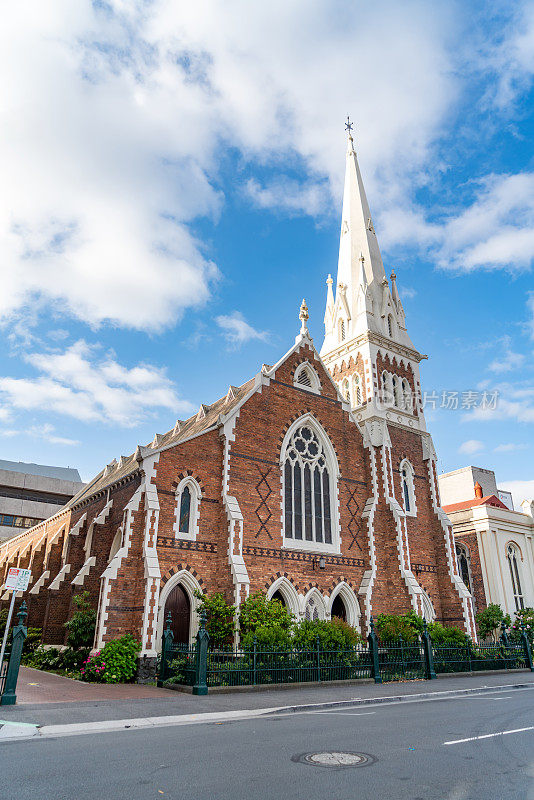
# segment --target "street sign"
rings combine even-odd
[[[31,571],[28,569],[15,568],[13,567],[9,569],[4,589],[13,590],[16,592],[25,591],[28,587],[31,575]]]

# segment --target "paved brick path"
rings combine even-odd
[[[147,686],[135,684],[103,684],[85,683],[42,671],[21,666],[17,686],[17,704],[74,703],[88,701],[117,700],[160,699],[166,697],[175,697],[176,693],[170,690],[161,689],[154,686]]]

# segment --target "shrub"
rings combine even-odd
[[[290,649],[292,645],[292,639],[291,634],[287,629],[280,626],[276,626],[258,625],[254,631],[250,631],[241,637],[241,644],[246,649],[251,649],[253,646],[254,638],[256,638],[258,647],[269,649]]]
[[[55,670],[60,668],[60,661],[61,653],[59,648],[46,648],[41,645],[40,644],[25,662],[29,666],[43,670],[51,669]]]
[[[92,682],[114,683],[129,682],[135,677],[137,670],[137,655],[141,647],[135,638],[128,633],[121,637],[106,644],[103,649],[87,659],[82,665],[80,672],[82,680]]]
[[[214,647],[221,647],[232,644],[235,626],[235,617],[236,611],[235,606],[228,604],[221,593],[217,593],[210,595],[205,595],[198,590],[195,590],[194,595],[200,602],[196,609],[199,613],[204,611],[206,615],[206,628],[210,637],[210,644]]]
[[[413,610],[405,614],[380,614],[376,617],[375,622],[376,631],[379,638],[382,642],[402,638],[407,642],[411,642],[415,640],[423,629],[423,619],[417,615]]]
[[[486,639],[490,637],[494,639],[497,637],[498,629],[504,620],[506,626],[511,626],[511,621],[510,616],[504,613],[499,605],[494,603],[489,605],[484,609],[476,614],[476,622],[479,633],[482,639]]]
[[[293,641],[295,646],[304,649],[312,649],[316,647],[318,638],[321,649],[334,650],[348,649],[363,640],[358,631],[340,619],[335,618],[329,621],[325,620],[303,620],[294,627]]]
[[[288,632],[291,630],[294,620],[293,615],[279,600],[267,600],[265,596],[258,592],[246,599],[240,606],[239,620],[240,632],[243,639],[250,634],[254,636],[260,628],[265,629],[270,628]]]
[[[454,626],[447,627],[438,622],[433,622],[428,625],[428,629],[432,642],[437,645],[444,644],[448,644],[467,645],[471,643],[470,637],[463,631],[459,628]]]
[[[531,645],[534,643],[534,609],[529,607],[516,611],[516,616],[510,632],[514,640],[519,640],[521,632],[520,622],[523,622],[527,636]]]
[[[67,640],[67,645],[74,650],[82,648],[90,648],[93,643],[96,621],[96,612],[91,606],[89,602],[90,592],[84,591],[83,593],[72,597],[77,609],[69,620],[64,624],[68,631]]]

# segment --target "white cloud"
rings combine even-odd
[[[54,433],[55,429],[51,424],[46,423],[40,426],[36,425],[29,428],[27,434],[31,437],[40,438],[52,444],[70,446],[79,445],[80,441],[60,436]]]
[[[406,299],[412,299],[417,295],[417,291],[412,287],[400,287],[399,291],[401,298]]]
[[[328,185],[324,183],[308,183],[304,185],[298,182],[284,178],[280,178],[265,186],[261,186],[255,179],[249,179],[246,185],[246,193],[258,208],[266,208],[283,211],[287,214],[293,215],[304,214],[314,216],[320,215],[327,207],[331,197]]]
[[[466,441],[462,443],[458,450],[459,453],[466,454],[473,454],[478,453],[484,449],[484,445],[481,441],[472,439]]]
[[[235,311],[228,315],[221,315],[216,318],[216,322],[223,331],[225,337],[231,345],[238,347],[247,342],[254,339],[265,341],[268,337],[268,332],[264,331],[257,331],[248,323],[240,312]]]
[[[531,339],[534,339],[534,292],[530,291],[527,296],[527,307],[530,314],[530,318],[527,323],[527,327],[529,331]]]
[[[499,489],[511,492],[513,498],[515,511],[521,511],[521,502],[524,500],[530,500],[534,499],[534,480],[512,480],[499,483]]]
[[[487,388],[488,396],[488,402],[477,407],[463,416],[463,422],[479,421],[484,422],[508,419],[527,423],[534,422],[534,387],[527,381],[517,383],[503,382]],[[490,402],[494,393],[497,393],[496,402]]]
[[[500,109],[504,109],[514,104],[520,93],[528,89],[531,84],[534,73],[534,5],[528,0],[511,6],[515,9],[514,17],[510,24],[505,30],[500,43],[492,53],[490,62],[496,72],[497,79],[491,86],[488,92],[488,98]]]
[[[498,373],[510,372],[523,366],[526,357],[523,354],[515,352],[511,349],[511,338],[507,336],[501,340],[502,351],[501,355],[496,358],[489,364],[488,369],[493,372]]]
[[[502,453],[511,452],[528,449],[528,445],[525,443],[504,443],[499,445],[494,448],[494,452]]]
[[[0,169],[5,190],[0,206],[0,257],[3,268],[2,317],[19,313],[29,305],[63,312],[95,325],[108,321],[127,327],[156,330],[172,323],[185,308],[205,302],[218,273],[189,227],[197,216],[218,214],[224,198],[214,187],[219,175],[221,146],[230,145],[242,155],[244,165],[304,166],[310,177],[300,184],[291,181],[248,185],[262,208],[274,203],[292,212],[318,213],[327,201],[325,178],[338,196],[344,167],[342,121],[350,109],[357,117],[356,138],[371,195],[383,190],[385,199],[402,197],[415,178],[421,179],[435,137],[460,90],[454,67],[456,24],[447,4],[429,6],[421,0],[382,3],[380,7],[344,0],[339,4],[273,1],[268,4],[214,0],[186,4],[162,0],[126,4],[121,0],[105,3],[27,0],[8,6],[0,30],[1,107],[4,121],[0,143]]]
[[[41,374],[34,378],[0,378],[0,397],[10,409],[31,411],[42,410],[72,417],[82,421],[99,421],[128,427],[134,425],[157,409],[169,409],[175,412],[190,413],[194,408],[189,402],[179,399],[174,386],[162,370],[150,365],[138,365],[129,369],[118,363],[110,354],[99,359],[99,348],[80,340],[61,353],[31,353],[24,359]],[[48,435],[52,435],[52,429],[47,428]]]

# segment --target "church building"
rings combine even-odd
[[[33,575],[25,598],[29,608],[29,625],[42,627],[44,643],[63,644],[66,622],[73,611],[73,596],[87,589],[97,612],[95,648],[129,631],[142,642],[142,655],[153,659],[160,650],[164,617],[171,610],[176,641],[191,642],[198,627],[194,592],[220,592],[237,606],[253,591],[280,599],[297,618],[328,619],[338,615],[366,635],[371,615],[415,611],[429,619],[459,626],[475,637],[472,597],[459,574],[450,522],[440,506],[435,450],[426,426],[421,399],[419,364],[423,358],[409,336],[394,273],[387,279],[349,128],[337,279],[327,278],[324,342],[318,352],[307,327],[308,311],[304,300],[300,310],[300,327],[294,343],[275,365],[265,365],[242,386],[230,386],[224,396],[145,445],[107,465],[86,487],[51,518],[15,537],[0,548],[0,584],[4,583],[9,566],[28,567]],[[0,589],[3,606],[10,594]]]

